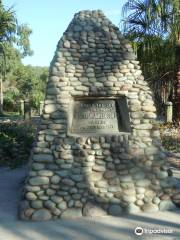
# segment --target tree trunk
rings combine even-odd
[[[3,112],[3,82],[1,77],[0,79],[0,114],[4,113]]]
[[[174,119],[176,123],[180,123],[180,39],[178,42],[177,40],[176,49],[176,73],[175,86],[175,90],[174,107]]]

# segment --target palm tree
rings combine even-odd
[[[175,72],[176,69],[177,77],[175,82],[174,80],[174,87],[175,95],[174,99],[175,111],[175,118],[178,122],[180,119],[180,0],[130,0],[125,3],[123,8],[124,22],[124,33],[128,35],[131,40],[135,41],[136,45],[141,48],[139,52],[143,55],[140,57],[149,57],[146,55],[150,55],[151,59],[155,60],[156,64],[162,71],[162,67],[160,62],[153,58],[154,55],[157,55],[157,46],[159,45],[158,49],[161,51],[162,57],[166,58],[162,60],[166,63],[170,64],[174,62],[174,69],[169,70],[169,68],[167,72],[161,72],[161,75],[167,76],[171,71]],[[158,77],[160,80],[162,85],[162,78]],[[168,63],[169,59],[171,59],[171,63]],[[151,60],[151,65],[155,65]],[[155,85],[159,84],[158,80]],[[163,67],[166,68],[167,64]]]

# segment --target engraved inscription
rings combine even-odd
[[[89,100],[75,101],[74,104],[74,108],[72,126],[71,131],[74,133],[105,133],[103,134],[114,132],[119,132],[118,126],[117,113],[116,114],[115,100],[109,100],[105,99],[103,100]]]

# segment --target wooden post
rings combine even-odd
[[[29,100],[25,100],[24,103],[24,118],[25,120],[29,120],[31,117],[31,109]]]
[[[43,111],[44,103],[44,101],[40,101],[39,111],[39,115],[41,115]]]
[[[169,123],[167,122],[172,122],[173,118],[173,107],[172,102],[166,102],[166,122]]]
[[[19,109],[20,115],[24,117],[24,100],[21,99],[19,102],[19,106],[20,104]]]

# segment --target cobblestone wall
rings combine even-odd
[[[171,198],[175,191],[175,179],[169,176],[165,165],[166,157],[161,146],[159,131],[154,121],[156,117],[154,102],[151,91],[143,77],[140,67],[129,41],[125,39],[119,31],[104,15],[101,11],[83,11],[76,14],[57,46],[56,52],[51,64],[45,104],[36,146],[32,150],[30,171],[24,190],[24,199],[21,203],[20,214],[21,219],[44,220],[55,219],[61,217],[101,216],[107,214],[118,215],[124,212],[133,213],[141,211],[155,211],[174,208]],[[131,128],[131,133],[103,134],[97,134],[90,136],[83,134],[74,136],[68,133],[68,125],[69,119],[72,114],[69,110],[71,104],[76,97],[86,98],[91,97],[117,97],[126,96]]]

